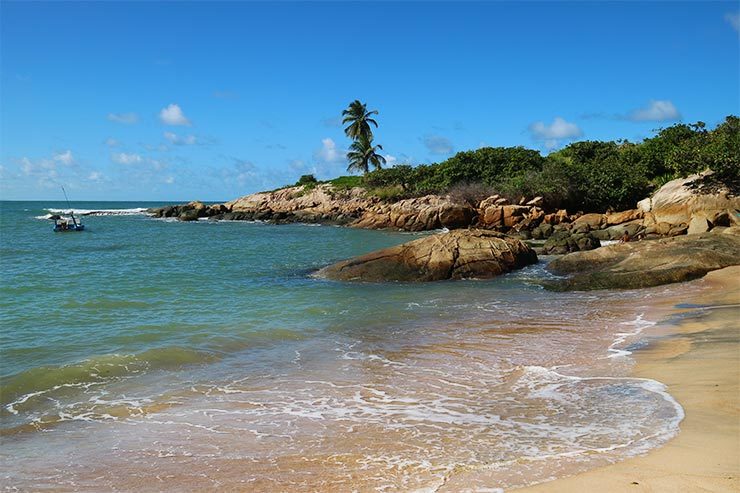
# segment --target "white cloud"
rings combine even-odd
[[[55,153],[52,157],[53,160],[60,163],[68,166],[74,163],[74,158],[72,154],[71,150],[67,150],[59,153]]]
[[[100,181],[103,179],[103,175],[101,172],[97,171],[92,171],[88,176],[88,180],[93,181]]]
[[[107,120],[115,122],[125,124],[134,124],[138,122],[138,114],[131,112],[127,113],[109,113],[107,116]]]
[[[169,176],[165,178],[164,181],[167,184],[172,184],[175,182],[175,178],[173,176]]]
[[[546,149],[551,150],[559,146],[561,140],[567,140],[579,137],[583,135],[581,129],[574,123],[568,122],[561,117],[555,117],[552,123],[548,125],[540,121],[532,123],[529,128],[532,138],[536,141],[540,141]]]
[[[122,152],[120,153],[113,153],[111,156],[111,160],[117,164],[128,165],[141,163],[142,159],[140,155],[133,153],[126,153]]]
[[[536,122],[530,125],[529,129],[534,139],[543,141],[565,139],[579,137],[583,134],[581,130],[576,124],[567,121],[560,117],[556,117],[549,126],[542,122]]]
[[[441,155],[450,154],[454,148],[452,142],[447,138],[442,136],[434,135],[424,137],[423,142],[429,151],[434,154],[443,154]]]
[[[322,147],[314,152],[314,159],[319,162],[324,163],[339,163],[345,161],[345,153],[336,147],[336,143],[329,137],[322,139]]]
[[[261,178],[256,166],[251,162],[246,160],[234,159],[234,164],[232,168],[226,168],[222,170],[221,174],[224,181],[231,184],[236,183],[242,187],[248,184],[254,183]]]
[[[627,117],[629,120],[636,121],[654,121],[658,122],[663,121],[674,121],[680,119],[681,115],[673,103],[668,100],[650,100],[646,107],[636,109],[629,113]]]
[[[740,33],[740,12],[728,12],[724,18],[734,29]]]
[[[117,140],[113,138],[109,138],[105,140],[105,145],[109,147],[116,147],[120,145],[120,142]]]
[[[186,118],[182,110],[178,104],[171,104],[162,109],[159,114],[159,118],[164,124],[176,126],[190,126],[191,124],[190,120]]]
[[[398,161],[396,157],[392,155],[388,154],[387,154],[383,156],[386,160],[386,167],[393,167],[396,163],[397,165]]]
[[[58,186],[59,182],[77,181],[83,177],[79,174],[81,170],[75,161],[72,152],[69,150],[52,154],[51,158],[44,158],[33,160],[27,157],[23,157],[18,160],[20,170],[22,175],[36,179],[39,186],[47,188]]]
[[[174,145],[193,145],[197,143],[197,139],[194,135],[180,136],[172,132],[164,132],[164,136],[168,141]]]
[[[169,150],[168,146],[162,143],[156,145],[148,144],[142,144],[144,148],[148,151],[154,151],[165,152]]]

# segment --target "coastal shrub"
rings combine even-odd
[[[314,176],[313,174],[305,174],[307,175],[302,175],[296,183],[296,186],[307,185],[313,184],[314,185],[318,183],[318,181]]]
[[[352,188],[359,187],[363,186],[363,176],[341,176],[334,179],[321,182],[323,183],[327,183],[332,185],[335,190],[348,190]]]
[[[454,185],[461,183],[481,183],[489,186],[495,183],[503,176],[511,175],[524,170],[540,170],[545,161],[538,151],[519,147],[486,147],[471,151],[463,151],[436,166],[434,174],[425,180],[429,188],[447,190]]]
[[[573,143],[544,157],[538,151],[519,147],[489,147],[461,152],[442,162],[413,166],[406,164],[372,171],[364,176],[347,176],[328,181],[339,191],[361,186],[387,201],[429,194],[457,193],[463,201],[476,201],[478,195],[470,187],[489,187],[484,193],[500,193],[514,203],[524,197],[542,196],[547,207],[592,212],[630,208],[656,188],[673,178],[711,169],[714,173],[708,178],[710,185],[724,184],[740,195],[740,118],[730,115],[712,131],[702,122],[691,124],[679,123],[660,130],[655,136],[636,143],[625,141],[583,141]]]
[[[516,203],[522,198],[532,198],[542,195],[545,206],[552,209],[571,208],[576,201],[577,192],[572,187],[566,168],[553,159],[548,159],[543,166],[542,170],[527,170],[504,177],[493,186],[497,193],[508,199],[512,203]]]
[[[398,165],[388,168],[378,169],[364,176],[363,182],[365,186],[372,188],[381,187],[400,186],[405,192],[414,187],[412,186],[416,174],[415,169],[408,165]]]
[[[476,208],[481,201],[495,193],[492,187],[479,183],[458,183],[449,189],[448,193],[453,201],[458,202],[465,202]]]
[[[609,209],[626,209],[634,207],[635,203],[651,191],[650,181],[643,165],[624,158],[622,144],[615,142],[584,141],[571,144],[547,157],[555,168],[561,168],[568,183],[568,189],[565,202],[570,209],[599,212],[603,212]]]
[[[407,198],[409,198],[408,192],[403,189],[400,185],[391,185],[389,186],[379,187],[368,190],[368,195],[379,198],[380,200],[388,202],[393,202]]]

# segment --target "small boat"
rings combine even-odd
[[[54,215],[49,218],[54,220],[53,232],[79,231],[83,231],[85,226],[75,218],[73,214],[70,214],[70,217],[66,217],[58,215]]]
[[[84,230],[84,225],[74,217],[74,214],[70,204],[64,187],[62,185],[62,189],[70,211],[69,217],[54,215],[49,218],[55,221],[54,222],[53,232],[82,231]]]

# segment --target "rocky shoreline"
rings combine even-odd
[[[189,221],[204,219],[219,221],[237,220],[270,222],[275,224],[298,223],[330,224],[369,229],[388,229],[417,232],[445,229],[455,233],[445,237],[438,235],[326,267],[323,274],[337,279],[426,281],[430,280],[490,277],[537,261],[536,254],[555,255],[572,254],[551,266],[554,271],[580,273],[568,282],[561,283],[554,289],[587,289],[641,287],[696,278],[711,270],[740,263],[740,198],[723,189],[707,192],[696,186],[706,175],[693,175],[687,178],[670,181],[631,210],[602,213],[574,213],[549,209],[540,196],[513,204],[498,195],[476,200],[434,195],[389,202],[370,196],[361,187],[339,190],[329,184],[291,187],[248,195],[227,203],[210,205],[198,201],[148,210],[152,216]],[[612,245],[601,249],[601,241],[618,241],[629,245]],[[457,258],[462,251],[471,262]],[[584,253],[595,248],[598,254]]]

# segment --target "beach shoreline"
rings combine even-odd
[[[740,267],[736,266],[712,272],[699,282],[706,283],[708,288],[691,299],[673,299],[671,305],[661,304],[649,316],[662,320],[647,332],[647,345],[634,353],[636,363],[632,374],[636,377],[654,379],[666,385],[668,392],[684,407],[685,417],[680,426],[679,434],[666,444],[643,455],[574,475],[514,490],[523,493],[590,491],[612,492],[633,491],[659,492],[672,491],[700,491],[723,492],[740,491],[740,280]]]

